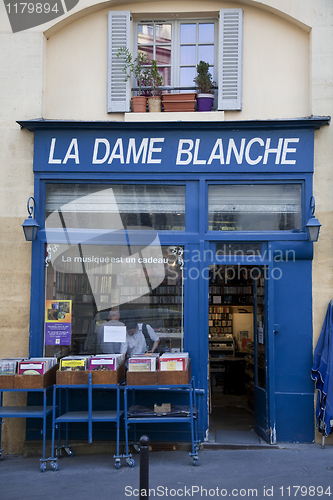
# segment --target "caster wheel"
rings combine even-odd
[[[140,453],[140,446],[136,444],[134,444],[133,447],[136,453]]]
[[[132,459],[128,459],[130,458],[126,459],[127,466],[131,468],[133,468],[135,465],[135,461]]]
[[[195,458],[193,460],[193,465],[196,466],[198,465],[198,460],[199,459]]]
[[[58,469],[58,464],[55,462],[50,462],[51,469],[54,471],[57,471]]]
[[[43,462],[40,466],[40,468],[41,472],[45,472],[46,468],[46,464],[44,463]]]
[[[74,456],[74,452],[71,448],[67,448],[67,450],[65,447],[65,452],[67,457],[71,457]]]
[[[61,449],[57,449],[56,452],[56,456],[59,460],[61,457]]]
[[[120,468],[120,462],[116,462],[115,464],[115,468],[118,469]]]

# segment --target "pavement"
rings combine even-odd
[[[268,499],[297,498],[311,499],[321,497],[328,500],[333,493],[333,445],[326,445],[323,450],[319,444],[286,444],[275,447],[222,449],[220,447],[199,450],[197,467],[193,462],[187,451],[150,451],[149,456],[149,498],[218,498],[228,497]],[[107,454],[86,455],[63,456],[57,461],[58,471],[53,471],[48,463],[45,472],[40,471],[39,457],[30,457],[3,455],[0,464],[0,500],[120,500],[130,498],[140,498],[140,454],[134,454],[135,466],[130,468],[122,458],[120,468],[116,470],[114,456]],[[143,490],[141,498],[148,498]]]

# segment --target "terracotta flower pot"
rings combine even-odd
[[[194,92],[189,92],[185,93],[168,93],[162,94],[163,100],[163,102],[170,101],[170,100],[173,101],[179,100],[184,101],[190,100],[195,100],[196,93]]]
[[[195,100],[169,100],[163,102],[164,106],[164,111],[167,112],[194,112],[195,104]]]
[[[141,113],[146,112],[147,100],[148,99],[144,96],[136,96],[132,97],[132,104],[133,112],[139,112]]]

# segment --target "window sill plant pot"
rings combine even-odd
[[[209,71],[209,63],[204,61],[200,61],[196,68],[197,72],[197,76],[193,79],[198,89],[197,94],[197,107],[198,111],[211,111],[214,98],[214,89],[215,82],[213,82],[211,73]]]
[[[189,92],[187,93],[177,93],[171,94],[167,93],[163,94],[163,104],[165,112],[191,112],[195,110],[195,100],[196,92]]]
[[[139,52],[137,56],[133,59],[132,55],[126,47],[122,47],[117,54],[117,58],[123,59],[124,66],[123,70],[125,74],[125,81],[131,78],[132,74],[136,80],[138,88],[138,95],[132,97],[132,108],[133,112],[146,112],[147,102],[146,90],[142,88],[148,85],[150,70],[148,66],[150,62],[148,56]]]
[[[197,97],[197,110],[200,112],[211,111],[214,98],[214,94],[198,94]]]
[[[146,112],[147,108],[147,97],[145,96],[140,95],[138,96],[134,96],[131,98],[132,104],[132,110],[133,112],[142,113]]]
[[[163,78],[158,69],[157,65],[156,60],[152,59],[150,66],[147,70],[148,77],[147,80],[147,84],[150,88],[150,94],[148,98],[148,106],[149,112],[161,112],[161,90],[160,88],[163,84]]]

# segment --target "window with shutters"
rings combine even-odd
[[[108,33],[113,44],[121,43],[132,51],[134,58],[138,52],[148,56],[150,60],[155,59],[160,72],[163,77],[163,85],[165,89],[184,91],[195,88],[194,79],[196,75],[196,65],[202,60],[209,63],[210,72],[216,85],[215,109],[224,110],[241,110],[242,102],[242,51],[243,11],[239,9],[221,9],[218,18],[166,20],[138,20],[134,22],[132,43],[122,40],[119,27],[120,22],[117,18],[115,29],[109,20],[109,32],[114,30],[114,34]],[[113,74],[112,80],[115,84],[115,101],[120,94],[119,87],[119,76],[125,81],[118,62],[114,67],[110,67]],[[136,82],[131,81],[132,90],[136,88]],[[114,15],[127,13],[108,13]]]

